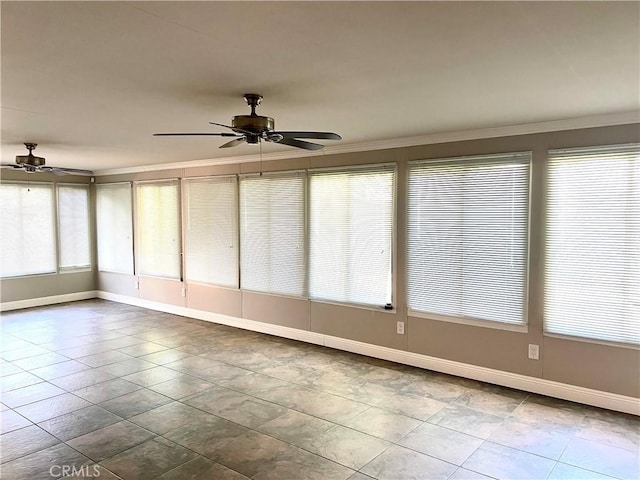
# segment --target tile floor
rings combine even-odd
[[[93,300],[4,313],[1,326],[1,477],[10,480],[50,478],[153,479],[254,479],[258,480],[339,479],[577,479],[639,479],[640,419],[634,417],[301,343],[107,301]]]

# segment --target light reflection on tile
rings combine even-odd
[[[575,466],[583,469],[618,478],[629,479],[639,478],[640,474],[640,455],[638,450],[628,450],[574,437],[570,442],[560,458],[561,462]]]
[[[403,446],[451,463],[457,465],[461,465],[482,443],[481,439],[432,424],[425,423],[404,437],[399,443]]]
[[[552,460],[521,451],[488,442],[485,442],[479,449],[475,451],[467,461],[462,466],[463,468],[481,473],[488,476],[503,480],[517,479],[528,480],[538,480],[542,478],[547,478],[556,463]]]
[[[456,470],[456,466],[421,453],[398,446],[392,446],[387,450],[361,469],[362,472],[375,478],[381,480],[417,479],[418,480],[445,480]]]

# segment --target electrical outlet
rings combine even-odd
[[[397,334],[405,335],[405,323],[401,321],[398,321],[397,324]]]
[[[186,297],[186,288],[182,288],[181,293],[182,297]]]
[[[539,345],[535,344],[529,344],[528,347],[528,358],[531,359],[538,360],[539,358]]]
[[[135,289],[139,289],[140,288],[139,283],[139,282],[136,278],[135,283]]]

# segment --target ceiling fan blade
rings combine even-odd
[[[242,129],[214,122],[209,122],[210,124],[230,129],[236,132],[238,132],[247,135],[253,135],[253,133]]]
[[[319,132],[297,131],[275,131],[270,133],[281,135],[284,139],[291,138],[304,138],[317,139],[336,140],[340,140],[343,138],[341,136],[335,133],[329,132]]]
[[[4,167],[18,169],[22,168],[22,166],[20,165],[7,163],[3,163],[1,164],[0,165],[2,167]]]
[[[48,171],[54,174],[59,176],[66,175],[92,175],[95,173],[90,170],[78,169],[58,167],[44,167],[47,169],[42,171]]]
[[[283,144],[303,149],[310,150],[317,150],[322,149],[325,145],[294,139],[296,138],[283,138],[283,139],[273,143]]]
[[[233,137],[237,137],[238,135],[231,133],[154,133],[153,136],[212,136]]]
[[[219,148],[226,148],[233,147],[245,142],[246,138],[243,136],[238,138],[237,138],[226,143],[220,146]]]

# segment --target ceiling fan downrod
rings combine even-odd
[[[257,116],[256,111],[257,106],[261,104],[263,98],[262,95],[256,94],[245,94],[244,99],[251,109],[251,116]]]

